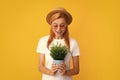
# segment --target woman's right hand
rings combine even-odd
[[[54,62],[51,67],[51,75],[55,75],[55,74],[58,70],[58,64],[57,66]]]

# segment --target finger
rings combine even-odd
[[[58,66],[57,65],[53,65],[52,68],[53,70],[57,70],[58,68]]]
[[[64,75],[66,71],[67,70],[59,70],[60,74]]]
[[[52,70],[58,70],[58,67],[53,67]]]
[[[63,70],[65,68],[63,67],[59,67],[60,70]]]
[[[67,67],[65,65],[61,65],[60,64],[59,68],[63,69]]]
[[[66,64],[62,63],[58,66],[66,66]]]
[[[56,68],[52,68],[52,72],[55,72],[59,70]]]
[[[55,66],[57,64],[53,63],[52,66]]]
[[[58,68],[58,65],[54,64],[52,64],[52,68],[56,68],[54,67]]]

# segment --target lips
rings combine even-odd
[[[61,34],[63,32],[61,31],[54,31],[58,34]]]

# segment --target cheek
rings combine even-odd
[[[65,29],[63,30],[61,31],[64,32],[67,30]]]
[[[55,29],[53,29],[52,30],[55,34]]]

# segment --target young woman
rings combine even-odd
[[[80,56],[79,46],[76,40],[72,38],[69,37],[68,26],[72,21],[72,17],[70,13],[63,8],[57,8],[48,13],[47,17],[46,18],[47,23],[50,25],[50,34],[41,38],[40,39],[38,44],[37,51],[39,54],[39,71],[43,73],[42,80],[72,80],[72,76],[78,74],[79,72],[79,54]],[[50,56],[50,52],[49,47],[50,49],[51,44],[57,44],[55,43],[59,43],[63,45],[66,45],[69,50],[70,50],[71,54],[67,54],[65,58],[64,63],[62,63],[58,65],[53,62],[53,58]],[[73,67],[71,69],[70,66],[70,59],[72,59],[72,63]],[[58,71],[59,69],[59,73]]]

